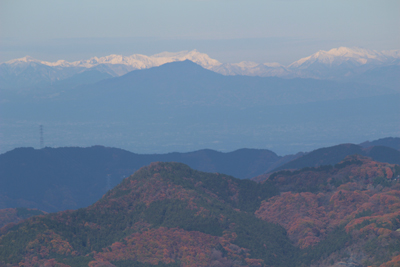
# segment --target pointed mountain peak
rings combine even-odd
[[[135,79],[139,76],[136,75],[143,75],[144,72],[149,75],[160,75],[164,77],[182,77],[182,76],[186,77],[206,75],[208,76],[211,75],[212,77],[220,75],[212,71],[205,68],[199,64],[188,59],[184,59],[186,60],[168,62],[159,66],[156,66],[149,68],[134,71],[127,73],[124,77],[129,78],[130,77]]]
[[[176,61],[180,61],[189,60],[194,62],[198,64],[207,69],[210,69],[214,67],[222,65],[223,64],[214,59],[210,58],[207,54],[203,53],[201,53],[197,50],[195,49],[191,51],[169,52],[165,52],[161,53],[151,56],[151,58],[156,58],[164,61],[164,63]]]

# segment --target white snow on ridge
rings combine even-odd
[[[400,50],[395,50],[378,52],[374,50],[371,50],[359,48],[353,48],[341,47],[339,48],[335,48],[328,51],[321,50],[314,54],[310,56],[306,57],[294,62],[287,67],[292,68],[297,68],[306,67],[316,62],[328,65],[339,65],[345,62],[349,61],[355,64],[362,65],[375,62],[375,63],[384,62],[388,60],[388,58],[400,58]]]
[[[29,56],[26,56],[22,58],[15,59],[5,62],[5,64],[20,64],[33,62],[37,63],[41,63],[41,61],[33,58]]]
[[[110,74],[119,76],[136,69],[145,69],[162,65],[167,63],[179,61],[190,60],[200,65],[205,68],[224,75],[274,76],[291,78],[295,77],[328,78],[326,77],[342,76],[343,70],[347,72],[363,66],[363,71],[372,67],[386,65],[400,65],[400,50],[394,50],[378,52],[374,50],[355,48],[339,47],[327,51],[321,50],[314,54],[294,62],[288,66],[284,66],[277,63],[260,63],[245,61],[238,63],[222,63],[215,59],[210,58],[207,54],[194,50],[190,51],[170,52],[164,52],[150,56],[135,54],[129,56],[115,55],[115,54],[102,57],[93,57],[87,60],[71,62],[60,60],[53,62],[41,61],[28,56],[18,59],[11,60],[1,64],[8,64],[12,68],[24,68],[30,64],[41,64],[60,69],[74,67],[78,69],[77,71],[84,71],[80,68],[91,68],[103,64],[107,65]],[[338,72],[333,71],[334,67],[339,67],[340,71]],[[327,67],[321,68],[321,64]]]
[[[166,52],[150,56],[136,54],[129,56],[115,55],[115,54],[103,57],[93,57],[87,60],[84,60],[72,62],[68,62],[64,60],[59,60],[55,62],[39,61],[28,56],[23,58],[7,61],[6,64],[13,64],[34,62],[53,67],[79,67],[90,68],[102,64],[109,64],[113,65],[120,64],[129,66],[135,69],[143,69],[162,65],[166,63],[178,61],[190,60],[208,69],[223,64],[215,60],[210,58],[207,54],[201,53],[196,50],[191,51],[183,51],[175,53]]]

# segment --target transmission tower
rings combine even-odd
[[[43,125],[41,125],[39,126],[40,134],[40,148],[43,148],[44,146],[43,130]]]

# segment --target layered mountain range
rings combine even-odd
[[[288,78],[306,78],[327,79],[345,81],[354,81],[373,84],[383,84],[387,86],[394,87],[398,85],[400,57],[400,50],[384,51],[380,52],[366,49],[341,47],[325,51],[321,50],[314,54],[294,62],[288,66],[284,66],[278,63],[259,63],[246,61],[238,63],[222,63],[217,60],[210,58],[207,54],[201,53],[196,50],[190,51],[183,51],[175,53],[166,52],[150,56],[135,54],[130,56],[114,55],[102,57],[94,57],[89,59],[72,62],[61,60],[54,62],[41,61],[27,56],[23,58],[11,60],[0,64],[1,76],[1,88],[16,87],[32,86],[32,82],[39,84],[49,83],[65,79],[86,71],[98,71],[104,75],[120,76],[132,70],[145,69],[162,65],[171,62],[189,60],[194,62],[207,69],[226,75],[272,76]]]
[[[196,170],[231,175],[238,178],[259,181],[265,180],[271,173],[284,169],[294,170],[309,167],[318,167],[322,165],[335,165],[348,156],[356,154],[369,157],[374,160],[391,164],[400,164],[400,151],[394,148],[400,144],[400,138],[386,138],[372,142],[377,142],[381,145],[364,147],[353,144],[344,144],[318,149],[308,153],[300,152],[294,155],[279,156],[270,150],[262,149],[242,149],[227,153],[220,152],[208,149],[185,153],[151,154],[137,154],[121,149],[98,146],[84,148],[74,147],[36,149],[30,148],[19,148],[0,155],[0,208],[15,208],[19,207],[34,208],[50,212],[81,208],[92,204],[110,189],[118,184],[126,177],[152,162],[178,162],[186,164]]]
[[[208,266],[218,267],[258,266],[334,266],[359,267],[370,266],[393,267],[400,263],[400,138],[385,138],[357,145],[345,144],[315,150],[311,152],[281,157],[271,151],[244,149],[228,153],[207,150],[159,155],[140,155],[119,149],[101,147],[44,149],[20,148],[0,155],[0,205],[7,205],[0,212],[0,266],[92,267],[161,266],[171,267]],[[253,177],[252,179],[237,179],[223,172],[244,178]],[[58,212],[49,214],[35,208]]]

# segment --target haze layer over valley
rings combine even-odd
[[[207,148],[223,151],[232,151],[242,147],[271,149],[281,155],[311,150],[320,147],[349,142],[357,143],[367,140],[400,135],[399,86],[399,50],[377,52],[372,50],[340,47],[326,51],[321,51],[286,66],[275,63],[260,64],[253,62],[223,63],[195,50],[172,53],[166,52],[150,56],[135,54],[127,57],[115,55],[72,62],[61,60],[54,62],[46,62],[27,57],[8,61],[0,65],[1,121],[0,154],[20,146],[39,146],[39,125],[44,125],[45,146],[87,146],[100,144],[125,149],[139,153],[164,153],[174,151],[190,151]]]

